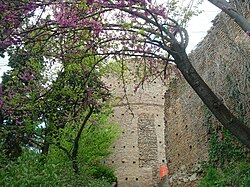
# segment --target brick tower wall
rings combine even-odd
[[[165,102],[164,94],[166,90],[166,86],[161,82],[163,81],[157,79],[143,83],[143,86],[139,86],[138,90],[134,92],[136,84],[137,86],[140,79],[134,78],[135,71],[138,67],[137,62],[132,62],[128,64],[130,70],[123,82],[123,80],[116,76],[107,78],[109,87],[111,87],[114,97],[120,97],[114,105],[114,112],[112,118],[112,120],[120,124],[122,131],[120,139],[112,147],[113,155],[105,162],[115,168],[115,169],[119,187],[151,187],[156,186],[159,181],[159,168],[166,160],[165,154],[164,121],[164,100]],[[124,92],[124,86],[126,87],[126,91]]]

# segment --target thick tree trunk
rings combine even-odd
[[[171,54],[174,58],[178,68],[182,73],[184,77],[189,84],[195,91],[204,103],[211,111],[224,127],[227,129],[234,135],[245,145],[249,148],[250,148],[250,128],[244,125],[244,123],[237,119],[222,102],[208,86],[199,75],[192,65],[188,58],[188,57],[184,49],[178,44],[174,44],[173,49],[176,53]]]

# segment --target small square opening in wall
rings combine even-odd
[[[133,164],[137,163],[135,162],[137,161],[133,161]]]
[[[128,180],[127,176],[125,179],[126,180]]]
[[[165,160],[162,160],[162,163],[165,163]]]
[[[138,181],[138,178],[134,179],[137,181]]]
[[[122,162],[123,163],[125,163],[124,159]]]
[[[114,163],[114,161],[111,162]]]

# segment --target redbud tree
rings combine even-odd
[[[0,46],[2,51],[11,46],[21,46],[27,43],[35,43],[43,41],[53,41],[49,51],[44,51],[44,56],[49,59],[55,59],[58,61],[67,61],[70,55],[74,54],[83,59],[93,55],[100,56],[122,58],[137,57],[146,59],[144,63],[153,64],[160,64],[157,71],[165,73],[166,67],[174,63],[185,79],[224,127],[237,137],[244,144],[250,149],[250,129],[243,122],[236,118],[202,79],[193,66],[190,61],[185,50],[188,44],[188,34],[184,27],[182,20],[187,19],[188,15],[194,13],[187,10],[185,11],[189,12],[182,17],[175,12],[173,4],[158,5],[150,0],[43,0],[34,0],[12,1],[9,0],[1,2],[0,33],[1,41]],[[26,19],[26,25],[20,24]],[[69,37],[72,42],[65,42]],[[244,29],[246,33],[250,30]],[[225,8],[226,11],[231,8]]]

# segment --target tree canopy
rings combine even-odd
[[[21,175],[16,175],[17,168],[26,168],[24,173],[41,171],[51,173],[47,178],[51,183],[59,185],[61,180],[71,181],[73,186],[74,180],[80,183],[85,180],[77,179],[74,174],[73,179],[64,178],[63,173],[87,173],[98,178],[105,177],[112,181],[114,177],[112,171],[100,164],[103,158],[111,153],[108,148],[118,136],[119,130],[115,125],[109,122],[108,117],[111,112],[109,106],[110,92],[101,79],[112,57],[118,62],[122,59],[130,60],[136,58],[140,59],[159,76],[166,78],[169,74],[168,70],[173,67],[178,69],[186,80],[224,127],[237,137],[243,144],[250,148],[250,129],[240,120],[235,117],[202,79],[196,71],[185,52],[189,39],[185,24],[190,17],[198,13],[190,4],[184,7],[178,7],[178,1],[171,1],[166,4],[158,4],[150,0],[8,0],[0,2],[0,55],[4,56],[5,51],[10,56],[9,65],[12,69],[6,73],[0,86],[0,120],[1,126],[0,133],[2,152],[0,170],[1,175],[7,171],[11,176],[5,176],[3,181],[13,181],[13,185],[20,185],[21,180],[15,180]],[[236,20],[242,29],[249,35],[249,22],[239,13],[235,7],[223,0],[210,1]],[[34,179],[22,182],[26,185],[33,185],[38,179]],[[35,164],[40,163],[38,167],[30,167],[29,161]],[[97,172],[97,168],[102,171],[102,177]],[[7,164],[10,159],[16,164]],[[59,71],[51,70],[57,66]],[[60,160],[65,164],[62,168]],[[92,168],[87,170],[86,166]]]
[[[97,63],[110,57],[120,58],[137,57],[146,59],[145,63],[152,64],[162,62],[163,66],[158,66],[157,72],[162,73],[166,75],[166,67],[170,64],[175,64],[187,81],[224,127],[228,129],[244,144],[250,148],[250,129],[234,116],[223,103],[201,78],[192,65],[185,51],[185,49],[188,44],[188,34],[184,27],[185,20],[191,14],[195,14],[192,10],[186,9],[184,16],[180,19],[181,14],[175,13],[176,1],[164,5],[159,5],[149,0],[108,1],[100,0],[93,0],[89,1],[81,0],[53,0],[55,1],[26,0],[22,1],[1,1],[0,33],[1,41],[0,46],[2,52],[11,48],[18,50],[27,45],[33,48],[39,45],[39,52],[48,62],[58,63],[58,62],[70,67],[67,63],[72,63],[72,60],[82,60],[88,58],[98,57]],[[33,79],[31,74],[28,69],[22,76],[26,79]],[[220,8],[229,14],[232,7],[226,8],[224,0],[224,5]],[[250,28],[242,26],[243,30],[248,34]],[[90,72],[99,69],[94,65]],[[9,89],[9,97],[14,93]],[[214,1],[216,5],[223,1]],[[236,15],[241,18],[244,17],[239,14]],[[242,25],[240,20],[238,25]],[[86,94],[92,93],[87,91]],[[247,23],[245,19],[243,23]],[[90,112],[92,108],[90,105]]]

